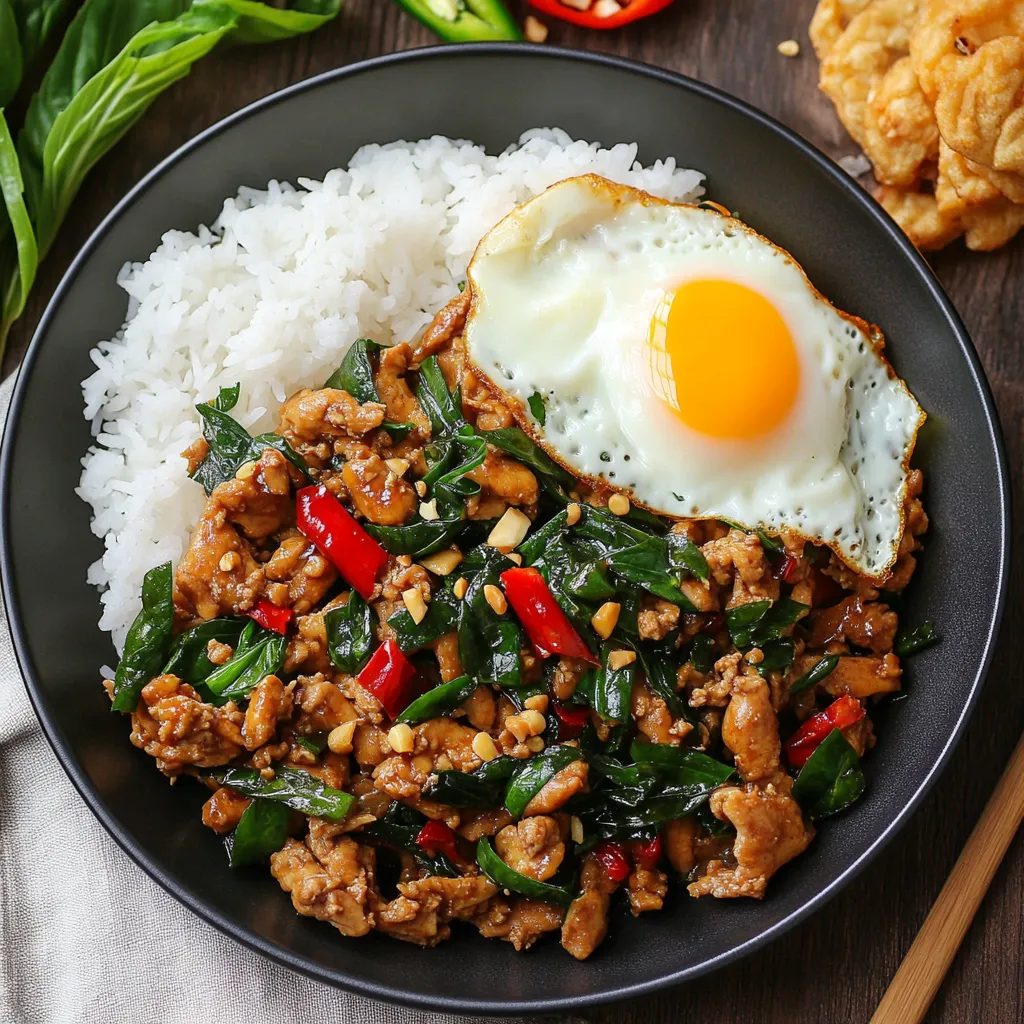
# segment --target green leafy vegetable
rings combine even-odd
[[[308,815],[327,819],[333,822],[343,822],[355,800],[352,795],[326,785],[320,779],[301,769],[282,766],[275,768],[274,778],[264,779],[257,770],[250,768],[235,768],[229,769],[216,777],[220,784],[235,790],[243,795],[279,803]]]
[[[236,406],[240,396],[240,391],[241,387],[240,382],[237,382],[230,387],[224,387],[220,389],[217,397],[211,405],[220,412],[228,413]]]
[[[234,868],[263,862],[268,857],[282,848],[287,838],[289,821],[289,809],[285,804],[263,799],[254,799],[243,813],[234,831],[225,840],[230,866]]]
[[[793,786],[793,795],[807,814],[815,820],[835,814],[849,806],[861,796],[865,787],[865,779],[855,750],[839,729],[833,729],[814,751],[801,770]]]
[[[219,703],[246,697],[268,675],[279,673],[284,665],[287,647],[287,638],[277,632],[264,629],[251,620],[241,634],[238,646],[231,659],[214,670],[204,681],[205,687]]]
[[[252,620],[245,618],[219,618],[203,622],[178,635],[171,646],[167,661],[160,674],[173,674],[192,684],[203,682],[217,667],[207,657],[208,644],[211,640],[234,648],[238,646],[243,630],[252,627]]]
[[[348,674],[355,675],[364,667],[376,645],[376,614],[356,590],[351,590],[347,603],[324,613],[323,618],[327,639],[329,656],[335,667]]]
[[[387,621],[389,626],[394,631],[396,640],[403,653],[408,653],[431,643],[441,636],[454,630],[457,626],[461,609],[460,603],[454,596],[450,586],[435,592],[427,608],[427,613],[417,625],[406,608],[401,608],[390,616]]]
[[[630,755],[635,763],[647,764],[670,771],[675,781],[680,784],[717,787],[727,781],[736,772],[733,768],[699,751],[635,739],[630,746]]]
[[[601,653],[601,668],[597,671],[594,686],[593,709],[604,718],[618,722],[627,722],[630,714],[630,699],[635,673],[635,662],[616,670],[608,666],[609,656],[613,648],[611,644],[604,644]]]
[[[119,140],[168,86],[189,73],[193,64],[232,32],[236,42],[263,42],[314,29],[339,12],[340,0],[295,0],[284,7],[239,0],[86,0],[68,27],[60,47],[27,110],[17,149],[39,260],[46,254],[87,173]],[[72,5],[70,0],[0,0],[0,107],[12,95],[22,70],[37,54]],[[10,325],[22,311],[35,269],[33,260],[12,261],[5,223],[0,219],[0,352]],[[22,229],[17,239],[23,248],[28,236]]]
[[[34,280],[40,257],[36,238],[24,197],[25,187],[14,143],[3,114],[0,108],[0,189],[6,214],[0,217],[0,356],[3,352],[4,342],[10,325],[22,312]],[[0,64],[3,57],[0,50]]]
[[[503,802],[508,781],[520,770],[524,762],[507,755],[502,755],[485,763],[473,772],[467,773],[456,770],[442,770],[432,774],[423,790],[424,796],[437,802],[456,807],[487,808],[495,807]]]
[[[789,689],[789,696],[794,696],[812,687],[826,678],[834,671],[839,661],[839,655],[824,655],[812,668],[793,683]]]
[[[756,666],[758,673],[765,678],[770,670],[786,670],[792,665],[795,654],[795,644],[790,638],[780,638],[773,640],[769,640],[763,643],[761,647],[763,658]]]
[[[449,391],[436,356],[430,356],[420,365],[417,395],[418,402],[427,414],[432,426],[432,436],[436,438],[444,437],[456,432],[466,423],[461,413],[459,399]]]
[[[428,819],[417,811],[394,800],[380,819],[362,828],[359,833],[360,839],[368,839],[410,853],[418,865],[432,875],[454,877],[460,874],[458,868],[442,854],[428,855],[416,842],[416,837]]]
[[[396,722],[414,724],[442,715],[462,705],[477,688],[476,680],[467,675],[463,675],[446,683],[442,683],[428,691],[412,702],[395,720]]]
[[[689,647],[687,659],[697,671],[706,674],[711,673],[714,663],[714,642],[711,636],[699,634],[693,638]]]
[[[224,402],[230,402],[227,408],[233,408],[238,396],[234,389],[223,389],[214,403],[199,403],[196,407],[204,421],[203,435],[209,446],[209,452],[191,475],[209,495],[217,485],[232,478],[243,463],[258,460],[265,450],[272,448],[279,452],[309,480],[309,472],[305,461],[280,434],[271,432],[253,437],[222,406]]]
[[[682,568],[692,576],[704,582],[708,581],[710,573],[708,564],[701,550],[695,543],[685,536],[680,534],[668,533],[665,538],[668,548],[669,561],[671,565]]]
[[[145,573],[142,591],[142,607],[128,632],[122,656],[117,668],[114,681],[112,710],[129,712],[135,710],[141,692],[145,685],[158,675],[167,658],[172,636],[174,615],[172,566],[169,561]]]
[[[532,799],[554,775],[572,763],[581,759],[581,753],[578,747],[567,745],[554,745],[528,759],[516,773],[511,781],[505,796],[505,807],[516,818],[520,817]]]
[[[360,338],[355,341],[348,350],[340,366],[327,380],[323,387],[344,390],[360,403],[379,402],[379,395],[375,384],[372,356],[383,347],[365,338]]]
[[[531,413],[541,426],[544,426],[546,422],[546,406],[543,398],[538,392],[534,392],[528,399],[528,405]]]
[[[920,651],[936,643],[941,639],[940,635],[936,632],[932,623],[927,620],[914,629],[902,629],[895,638],[893,650],[900,657],[907,657]]]
[[[486,441],[544,476],[548,476],[569,487],[575,486],[575,479],[545,452],[520,427],[507,427],[482,432],[482,436]]]
[[[726,625],[737,647],[761,647],[770,641],[779,639],[783,631],[800,619],[809,607],[789,598],[783,598],[773,603],[767,600],[755,601],[729,609],[726,613]]]
[[[498,616],[487,602],[483,589],[489,584],[498,585],[500,573],[512,565],[507,558],[494,549],[483,546],[469,552],[460,567],[460,573],[469,583],[462,605],[462,611],[458,629],[459,655],[465,671],[480,681],[503,687],[519,686],[521,676],[519,652],[524,643],[523,631],[511,612]]]
[[[491,846],[488,838],[484,837],[478,841],[476,853],[478,864],[485,875],[500,888],[518,893],[529,898],[567,908],[572,901],[572,894],[568,888],[534,880],[508,867]]]

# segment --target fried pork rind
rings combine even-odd
[[[968,159],[1001,174],[1024,175],[1024,4],[1017,0],[928,0],[911,43],[911,58],[924,91],[933,102],[939,131],[948,145]],[[1010,182],[1013,188],[1022,183]]]
[[[892,67],[909,52],[909,31],[917,15],[919,0],[874,0],[853,18],[820,65],[820,87],[833,101],[841,121],[853,139],[864,148],[866,140],[865,125],[865,111],[870,99]]]
[[[913,186],[926,170],[933,168],[938,156],[939,135],[932,108],[920,87],[909,56],[904,56],[896,61],[870,92],[864,108],[862,147],[874,166],[876,176],[881,183],[906,187]]]
[[[897,222],[917,248],[923,251],[929,251],[941,248],[962,234],[961,219],[944,215],[940,212],[934,195],[883,185],[876,194],[876,198]]]
[[[853,18],[868,6],[871,0],[819,0],[809,26],[809,36],[819,61],[823,61]]]

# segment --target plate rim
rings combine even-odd
[[[1008,463],[998,410],[979,355],[960,317],[931,268],[881,206],[829,157],[775,118],[720,89],[680,73],[616,55],[529,43],[467,43],[434,45],[385,54],[325,71],[268,94],[207,127],[159,162],[136,183],[100,222],[71,262],[47,304],[18,369],[0,447],[0,582],[17,663],[35,714],[49,746],[80,797],[116,844],[168,894],[223,934],[284,967],[309,978],[358,995],[425,1010],[494,1015],[540,1014],[572,1010],[648,995],[689,981],[743,958],[774,941],[824,907],[865,869],[908,823],[948,765],[974,711],[988,674],[1005,610],[1009,578],[1012,518]],[[909,800],[869,847],[832,882],[777,923],[724,953],[657,978],[590,993],[498,1003],[485,998],[434,996],[370,982],[346,971],[322,967],[254,933],[211,908],[151,860],[128,833],[113,820],[49,716],[46,700],[35,674],[12,577],[13,561],[10,538],[11,486],[16,429],[34,365],[56,313],[81,270],[116,221],[128,212],[137,199],[179,162],[213,138],[254,115],[306,91],[390,65],[473,56],[514,57],[521,54],[561,61],[582,62],[624,71],[690,91],[754,120],[800,151],[872,218],[877,229],[896,245],[920,277],[956,339],[979,394],[988,432],[988,445],[996,456],[1000,520],[996,599],[983,650],[967,700],[950,736]]]

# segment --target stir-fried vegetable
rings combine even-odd
[[[839,662],[839,655],[825,655],[811,669],[793,683],[789,689],[790,698],[812,687],[826,678],[834,671]]]
[[[544,658],[557,654],[563,656],[580,658],[593,662],[597,660],[559,606],[540,572],[533,567],[509,569],[502,573],[501,580],[509,603],[522,623],[537,654]]]
[[[804,810],[813,819],[819,819],[839,812],[857,800],[865,789],[865,780],[857,755],[852,746],[839,729],[835,729],[826,736],[808,758],[793,786],[793,794]]]
[[[287,643],[285,637],[276,631],[263,629],[253,620],[244,629],[232,656],[229,660],[215,669],[204,679],[202,686],[215,702],[221,703],[246,697],[266,676],[280,671],[285,661]]]
[[[143,687],[160,672],[170,650],[174,617],[172,571],[171,563],[167,562],[147,572],[142,589],[142,608],[130,628],[114,680],[112,711],[134,711]]]
[[[296,493],[296,527],[304,534],[365,600],[372,596],[377,575],[387,562],[387,553],[322,484],[304,488]]]
[[[855,724],[865,716],[864,706],[856,698],[844,694],[823,711],[813,716],[803,723],[784,744],[784,750],[789,764],[794,768],[801,768],[825,738],[834,730],[842,730]]]
[[[272,778],[264,778],[257,770],[249,768],[231,768],[217,776],[217,782],[244,795],[278,803],[303,813],[336,822],[343,822],[356,799],[352,795],[327,785],[314,775],[300,769],[283,766],[276,768]]]
[[[378,647],[357,678],[361,686],[377,698],[390,718],[396,718],[409,703],[417,673],[415,666],[406,658],[395,641],[389,638]]]
[[[333,664],[340,670],[349,674],[357,674],[368,661],[375,642],[375,629],[377,618],[373,610],[356,590],[352,590],[345,604],[325,612],[323,618],[328,645],[328,653]]]
[[[515,871],[507,865],[492,848],[488,839],[484,837],[478,841],[476,853],[478,864],[485,875],[499,887],[539,901],[567,908],[573,899],[569,888],[535,880]]]
[[[433,688],[415,700],[396,717],[395,722],[414,724],[448,713],[463,704],[476,689],[478,684],[474,678],[464,675]]]
[[[249,613],[250,617],[261,626],[283,635],[287,633],[288,624],[294,616],[292,608],[279,608],[266,599],[260,599]]]
[[[288,805],[267,799],[255,798],[245,810],[235,829],[225,840],[231,868],[259,863],[281,848],[287,837],[290,813]]]

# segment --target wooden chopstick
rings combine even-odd
[[[1024,816],[1024,741],[1022,737],[951,873],[880,1003],[869,1024],[919,1024],[931,1004],[1002,859]]]

